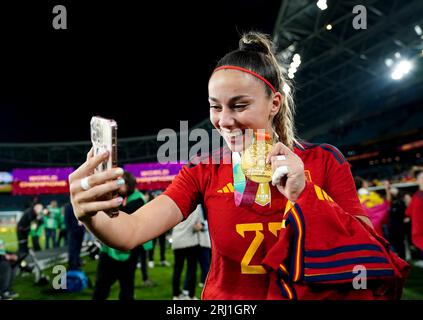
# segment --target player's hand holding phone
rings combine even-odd
[[[69,177],[70,195],[74,213],[78,220],[88,219],[99,211],[104,211],[111,217],[116,216],[119,212],[117,208],[121,205],[123,200],[118,194],[118,188],[124,184],[122,176],[124,172],[122,168],[117,168],[117,142],[116,138],[117,126],[115,121],[98,117],[93,117],[91,121],[91,139],[94,146],[87,155],[87,160],[75,171]]]

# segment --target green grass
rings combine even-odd
[[[5,246],[7,251],[13,251],[13,252],[17,251],[17,238],[15,230],[15,228],[13,227],[0,226],[0,239],[1,239],[5,242]]]
[[[83,260],[86,262],[83,268],[91,284],[88,288],[81,293],[63,293],[53,289],[51,283],[44,286],[39,286],[34,283],[34,279],[32,275],[24,277],[17,277],[14,284],[13,289],[20,294],[19,299],[26,300],[71,300],[75,299],[82,300],[90,300],[93,292],[93,285],[95,281],[97,262],[88,257]],[[172,298],[172,291],[171,284],[173,268],[156,266],[157,267],[148,270],[149,277],[157,286],[149,288],[141,287],[141,272],[138,267],[136,271],[135,290],[135,298],[138,300],[168,300]],[[117,300],[119,296],[119,285],[117,281],[113,286],[108,299]],[[173,265],[173,255],[170,249],[167,249],[166,257]],[[52,274],[51,270],[48,270],[44,273],[52,279],[57,275]],[[201,288],[197,287],[196,294],[199,297],[201,293]],[[182,276],[181,285],[184,278]],[[158,255],[159,251],[154,253]]]
[[[404,287],[402,299],[405,300],[423,300],[423,268],[413,267],[411,271],[411,273],[405,284],[405,289]]]
[[[91,284],[83,293],[63,293],[53,289],[51,283],[44,286],[39,286],[34,283],[34,279],[32,275],[21,276],[16,278],[13,287],[14,291],[18,292],[20,295],[19,299],[26,300],[71,300],[75,299],[82,300],[90,300],[93,292],[93,285],[95,281],[97,262],[87,257],[86,256],[83,268],[87,275]],[[141,287],[141,273],[139,267],[136,272],[135,289],[135,296],[137,300],[168,300],[172,298],[172,267],[161,267],[157,266],[152,269],[148,268],[149,277],[157,286],[150,288]],[[404,300],[423,300],[423,269],[414,267],[409,277],[406,282],[402,298]],[[0,227],[0,238],[6,241],[6,248],[12,251],[16,250],[16,237],[13,229],[3,230]],[[115,283],[111,290],[109,299],[117,300],[119,295],[119,284]],[[166,249],[166,258],[173,266],[173,254],[170,248]],[[196,296],[200,297],[202,288],[196,287]],[[44,272],[52,279],[55,275],[49,270]],[[198,267],[197,282],[200,278],[200,272]],[[156,248],[155,256],[159,255],[158,248]],[[182,283],[184,277],[184,273],[181,280]],[[44,243],[43,239],[39,242]]]
[[[13,290],[19,293],[19,299],[24,300],[68,300],[77,299],[84,300],[91,299],[96,275],[97,262],[88,257],[84,258],[85,265],[82,267],[86,273],[91,285],[81,293],[63,293],[53,289],[51,283],[44,286],[40,286],[35,284],[33,275],[28,274],[16,277],[13,286]],[[157,266],[153,269],[148,268],[149,278],[157,285],[150,288],[141,287],[141,273],[140,268],[137,268],[135,282],[135,298],[141,300],[164,300],[172,298],[172,277],[173,267],[165,267]],[[6,244],[6,251],[17,251],[17,240],[14,228],[0,228],[0,239],[4,240]],[[119,295],[119,285],[117,281],[112,288],[110,294],[109,299],[118,299]],[[166,259],[173,265],[174,259],[172,251],[168,246],[166,249]],[[57,275],[52,273],[52,269],[44,271],[46,275],[52,279]],[[196,287],[196,296],[200,298],[201,288]],[[159,248],[155,248],[155,253],[156,261],[159,255]],[[197,282],[200,278],[200,268],[198,267]],[[44,235],[40,240],[42,248],[44,244]],[[181,287],[184,279],[184,273],[181,278]],[[33,245],[30,240],[29,246]]]
[[[17,239],[15,227],[5,226],[0,226],[0,239],[4,240],[6,244],[6,250],[9,251],[16,252],[18,247],[18,241]],[[44,248],[45,241],[45,237],[46,236],[42,235],[39,240],[41,248]],[[28,243],[29,247],[32,247],[32,240],[30,236],[29,239]]]

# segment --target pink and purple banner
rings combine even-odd
[[[182,168],[184,163],[177,162],[175,163],[162,164],[158,163],[149,163],[129,164],[124,166],[124,170],[132,173],[136,177],[137,181],[137,188],[141,190],[161,190],[165,189],[171,182]]]
[[[25,195],[50,194],[69,193],[68,177],[75,169],[71,167],[66,168],[56,168],[14,169],[12,173],[13,181],[12,193],[15,195]]]

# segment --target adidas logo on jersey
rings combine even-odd
[[[227,184],[221,189],[217,190],[218,193],[232,193],[234,192],[234,188],[232,183],[231,182]]]

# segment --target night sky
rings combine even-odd
[[[0,110],[0,142],[41,142],[89,140],[89,123],[91,116],[98,114],[116,119],[119,124],[119,138],[155,134],[162,128],[179,129],[179,120],[188,120],[190,127],[208,117],[207,82],[211,72],[219,58],[229,51],[237,48],[240,32],[256,30],[271,34],[275,24],[281,1],[238,1],[172,1],[167,2],[125,1],[64,1],[42,3],[18,1],[0,4],[1,65]],[[53,18],[52,7],[57,4],[64,4],[68,12],[68,30],[54,30],[51,24]]]

